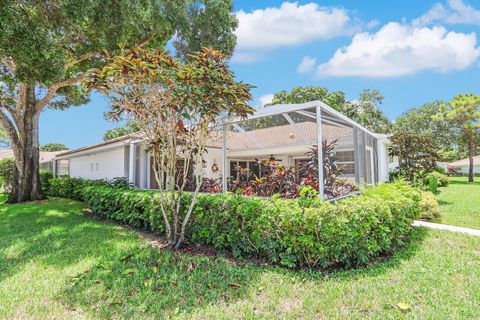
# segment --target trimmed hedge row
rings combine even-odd
[[[265,258],[269,261],[289,267],[315,267],[326,268],[336,264],[347,267],[365,264],[381,254],[390,253],[405,243],[411,230],[412,221],[420,216],[420,191],[402,182],[395,182],[367,189],[361,195],[331,203],[309,199],[286,200],[275,197],[269,198],[245,197],[235,194],[200,194],[186,235],[190,241],[212,245],[219,249],[230,250],[236,257],[253,256]],[[50,194],[85,201],[96,214],[136,227],[150,229],[162,235],[163,223],[160,207],[158,193],[154,191],[138,190],[110,187],[104,182],[65,178],[51,180]],[[188,203],[191,195],[185,193],[184,204]]]

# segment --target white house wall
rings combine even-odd
[[[468,174],[469,172],[469,165],[464,165],[466,166],[455,166],[453,167],[458,168],[457,171],[460,171],[461,173]],[[480,166],[478,165],[474,165],[474,173],[480,173]],[[459,168],[461,170],[458,170]]]
[[[69,158],[69,172],[71,177],[76,177],[88,179],[111,179],[117,177],[124,177],[125,172],[124,167],[124,147],[123,146],[114,149],[89,155]]]

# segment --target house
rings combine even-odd
[[[40,170],[49,170],[53,171],[53,160],[57,154],[61,153],[59,152],[48,152],[40,151],[39,156]],[[14,158],[13,150],[11,149],[0,149],[0,160],[7,158]]]
[[[263,160],[274,159],[288,167],[299,168],[308,160],[307,153],[315,146],[327,143],[333,149],[327,154],[319,153],[318,157],[320,164],[325,156],[334,156],[337,163],[342,169],[342,177],[358,185],[374,184],[388,180],[388,156],[387,147],[390,143],[386,135],[373,133],[359,124],[320,101],[313,101],[308,103],[298,104],[277,105],[261,109],[246,119],[229,119],[220,127],[214,131],[207,144],[207,151],[203,161],[204,177],[214,179],[226,178],[236,179],[240,167],[257,176],[262,175],[258,164]],[[138,188],[156,188],[156,183],[153,174],[151,157],[146,149],[142,133],[136,133],[88,146],[56,154],[54,165],[56,176],[66,174],[70,176],[91,179],[126,177]],[[222,179],[224,189],[228,179]],[[323,176],[323,169],[318,173]]]
[[[468,174],[470,165],[469,158],[465,158],[467,159],[464,159],[449,163],[448,166],[451,167],[455,168],[457,172]],[[480,155],[473,157],[474,164],[474,168],[473,169],[474,173],[480,173]]]

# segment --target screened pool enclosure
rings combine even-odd
[[[385,145],[379,141],[387,137],[375,134],[320,101],[314,101],[309,103],[276,105],[262,109],[246,119],[231,119],[224,125],[217,141],[221,142],[222,158],[222,178],[223,190],[235,191],[240,190],[246,195],[270,196],[277,193],[286,198],[297,197],[301,186],[308,186],[317,190],[323,199],[332,199],[344,196],[356,191],[367,184],[374,184],[383,180],[385,175],[386,157]],[[379,154],[382,167],[379,171]]]

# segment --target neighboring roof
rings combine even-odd
[[[464,159],[453,162],[450,163],[451,166],[466,166],[470,164],[469,159],[470,158],[465,158],[467,159]],[[480,155],[473,157],[474,163],[474,165],[480,165]]]
[[[84,151],[101,147],[119,142],[125,141],[128,140],[135,140],[140,139],[144,136],[143,135],[142,133],[134,133],[122,136],[112,139],[108,140],[98,143],[82,147],[75,149],[69,150],[62,152],[58,153],[57,156],[60,157],[77,153]]]
[[[48,162],[52,160],[54,157],[64,151],[50,152],[40,151],[39,160],[40,163]],[[13,150],[9,149],[0,149],[0,160],[3,159],[8,158],[12,158],[14,157]]]

